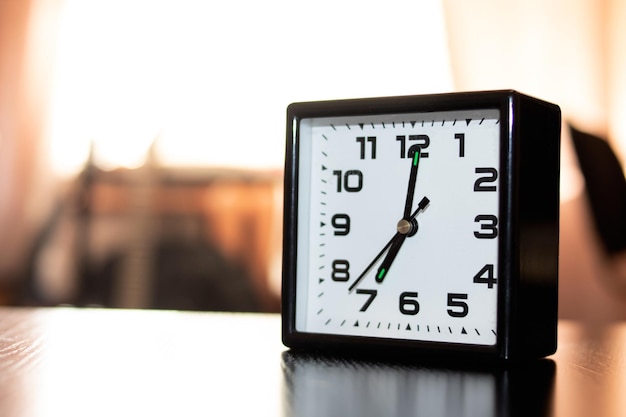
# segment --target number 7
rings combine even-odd
[[[362,312],[366,311],[369,306],[370,306],[374,299],[377,295],[377,290],[357,289],[356,292],[358,294],[365,294],[369,295],[369,297],[365,303],[361,308],[360,311]]]

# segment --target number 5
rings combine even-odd
[[[449,317],[463,317],[467,316],[469,308],[467,303],[463,300],[468,300],[468,295],[459,293],[448,293],[448,307],[453,307],[460,308],[460,311],[450,308],[447,310]]]

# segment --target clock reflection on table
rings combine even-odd
[[[417,363],[384,362],[286,351],[282,356],[285,395],[284,396],[286,416],[318,416],[323,415],[346,416],[363,416],[408,415],[433,417],[442,416],[541,416],[550,414],[556,366],[553,360],[545,359],[505,367],[462,365],[455,367],[423,366]]]

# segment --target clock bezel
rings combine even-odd
[[[518,294],[523,291],[527,281],[520,276],[524,260],[521,253],[527,248],[513,246],[520,243],[520,227],[533,227],[520,210],[530,196],[520,195],[520,164],[527,159],[527,151],[522,152],[520,135],[527,130],[520,129],[527,125],[534,125],[533,117],[525,121],[526,113],[521,112],[521,107],[540,108],[539,114],[549,114],[550,134],[554,134],[554,118],[558,119],[557,138],[560,127],[560,111],[557,106],[526,96],[512,90],[475,92],[323,101],[291,104],[287,110],[287,136],[284,193],[282,317],[283,315],[283,342],[289,347],[315,350],[358,351],[394,350],[408,352],[419,352],[427,355],[466,354],[476,357],[503,358],[534,356],[545,356],[551,348],[542,347],[538,349],[541,353],[519,350],[519,338],[527,335],[518,332],[520,300]],[[296,283],[298,220],[298,208],[299,126],[302,119],[342,116],[362,116],[405,113],[497,109],[500,113],[499,214],[497,321],[496,343],[492,345],[482,345],[442,342],[300,332],[296,328]],[[548,302],[556,301],[551,293]],[[557,240],[558,244],[558,210],[557,206]],[[549,321],[556,321],[556,317],[549,317]],[[556,340],[556,323],[553,334]],[[545,256],[535,252],[534,256]],[[558,184],[556,191],[558,200]]]

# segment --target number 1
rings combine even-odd
[[[455,139],[458,139],[459,141],[459,157],[464,157],[465,155],[465,135],[462,133],[459,133],[455,134]]]

